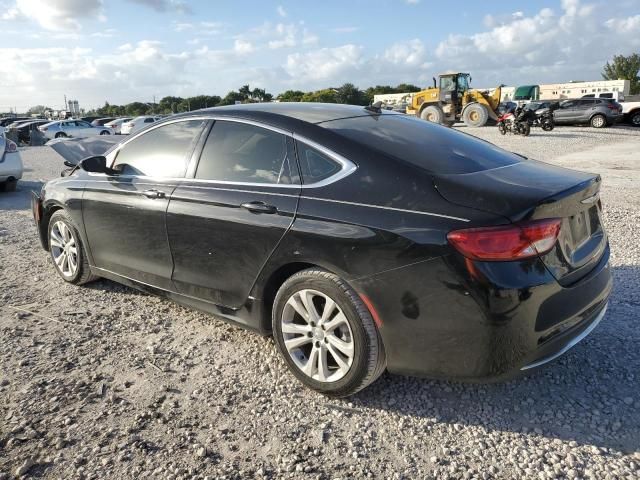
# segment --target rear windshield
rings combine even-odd
[[[416,118],[400,114],[383,114],[335,120],[318,124],[349,139],[377,150],[387,155],[418,166],[432,173],[441,174],[463,174],[492,169],[517,163],[522,160],[521,157],[501,149],[492,144],[469,135]]]

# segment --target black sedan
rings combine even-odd
[[[591,332],[604,316],[612,285],[608,240],[601,221],[600,177],[523,158],[468,135],[429,122],[372,107],[283,103],[234,106],[197,111],[160,121],[116,144],[103,155],[86,158],[68,176],[48,182],[33,199],[33,210],[42,245],[50,254],[57,272],[65,281],[80,284],[102,277],[159,294],[266,335],[273,334],[281,354],[295,376],[307,386],[332,396],[348,396],[370,384],[384,371],[460,380],[506,379],[558,357]]]

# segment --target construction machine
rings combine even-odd
[[[413,94],[411,104],[406,108],[406,113],[415,115],[425,120],[450,126],[457,121],[463,121],[468,127],[482,127],[491,119],[495,121],[498,117],[497,110],[501,97],[501,86],[497,87],[491,95],[488,91],[475,90],[470,88],[471,77],[469,73],[448,72],[439,75],[439,86],[434,78],[432,87]]]

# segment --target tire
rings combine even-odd
[[[110,135],[110,132],[105,130],[104,130],[100,132],[100,135]]]
[[[500,134],[505,135],[506,135],[506,128],[503,122],[500,122],[497,124]]]
[[[474,103],[465,108],[463,115],[463,120],[466,125],[470,127],[480,127],[485,126],[489,118],[489,114],[487,108],[483,105],[478,103]]]
[[[640,127],[640,111],[636,111],[632,113],[631,113],[629,117],[629,122],[632,126],[636,127]]]
[[[528,122],[524,122],[520,124],[519,129],[520,133],[524,136],[529,136],[530,134],[531,128]]]
[[[366,387],[378,378],[386,368],[386,359],[382,342],[370,312],[356,292],[343,280],[335,274],[319,269],[309,269],[293,274],[280,288],[275,298],[272,319],[273,334],[279,351],[295,377],[306,386],[325,395],[338,398],[351,395]],[[315,322],[307,318],[318,319],[326,310],[329,300],[333,302],[328,318]],[[324,368],[320,368],[320,360],[325,357]],[[325,324],[334,326],[325,330]],[[308,306],[312,306],[311,316]],[[302,369],[310,367],[306,373]],[[341,345],[340,350],[334,345]]]
[[[47,235],[49,252],[54,263],[54,267],[59,276],[67,282],[77,285],[81,285],[97,279],[91,272],[86,253],[81,238],[75,225],[68,214],[63,210],[59,210],[54,212],[49,221]],[[60,257],[66,248],[67,261],[60,261]],[[75,256],[75,269],[73,269],[73,259]]]
[[[444,124],[444,112],[439,106],[435,105],[427,105],[420,113],[420,117],[424,120],[429,121],[433,123]]]
[[[12,178],[0,183],[0,191],[7,192],[15,192],[17,187],[18,180]]]
[[[603,128],[607,126],[607,121],[605,116],[601,114],[596,114],[591,118],[590,123],[591,127],[596,128]]]
[[[62,132],[59,132],[55,134],[55,138],[67,138],[67,135],[66,134]]]
[[[555,126],[553,122],[551,121],[544,121],[541,126],[544,131],[551,131],[553,130]]]

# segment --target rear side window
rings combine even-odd
[[[191,154],[203,127],[204,122],[200,120],[189,120],[166,124],[142,134],[124,145],[117,155],[114,166],[122,165],[122,174],[158,177],[183,177]]]
[[[303,183],[308,185],[321,181],[332,176],[340,170],[340,165],[321,152],[301,142],[296,142],[298,155]]]
[[[209,180],[246,183],[279,184],[290,184],[295,182],[292,178],[292,163],[294,158],[288,145],[287,137],[279,133],[253,125],[238,122],[217,120],[213,126],[205,144],[196,172],[196,178]]]
[[[497,168],[520,162],[521,158],[489,143],[464,133],[419,119],[399,114],[380,114],[324,122],[319,125],[371,149],[377,150],[388,156],[415,165],[433,173],[442,174],[463,174]]]

